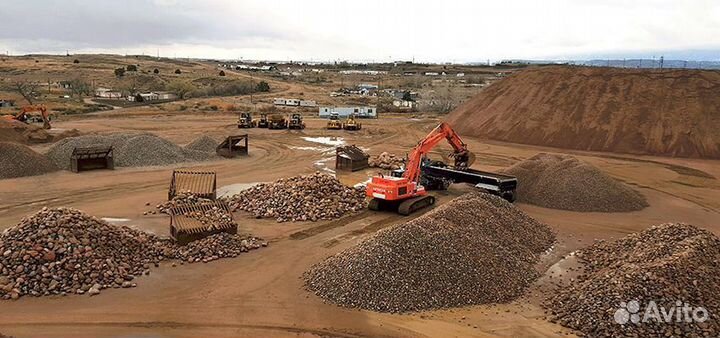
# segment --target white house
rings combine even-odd
[[[122,94],[118,91],[116,91],[106,88],[97,88],[95,91],[95,96],[101,98],[105,98],[118,99],[122,98]]]
[[[315,101],[311,100],[300,100],[299,105],[303,107],[314,107],[317,105]]]
[[[319,117],[325,118],[329,117],[331,113],[337,113],[341,117],[346,117],[352,114],[359,118],[377,118],[377,108],[369,106],[343,107],[335,107],[326,106],[322,107],[319,107]]]

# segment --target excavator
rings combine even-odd
[[[3,115],[1,119],[8,120],[15,120],[20,122],[27,123],[31,122],[32,117],[29,113],[35,112],[39,112],[42,120],[44,129],[51,129],[49,114],[46,107],[41,104],[39,105],[31,105],[23,106],[19,112],[13,115]]]
[[[371,178],[371,182],[366,187],[366,196],[372,198],[367,207],[371,210],[393,210],[403,215],[409,215],[416,211],[434,204],[436,198],[428,193],[429,189],[447,189],[451,183],[469,183],[480,189],[500,196],[511,202],[514,201],[514,195],[518,179],[512,176],[474,170],[470,168],[475,158],[460,137],[447,123],[443,122],[436,127],[423,139],[416,145],[408,156],[406,168],[392,171],[390,177],[380,174]],[[450,167],[439,161],[430,161],[426,155],[443,139],[447,140],[454,150],[450,157],[454,159],[454,166]]]

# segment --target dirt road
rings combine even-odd
[[[366,211],[337,221],[285,223],[254,219],[242,213],[236,215],[242,229],[269,240],[269,247],[239,257],[202,264],[170,266],[166,264],[139,279],[137,289],[105,290],[97,297],[76,296],[30,298],[0,302],[0,332],[21,337],[233,337],[237,336],[364,337],[473,336],[477,337],[564,336],[569,331],[546,321],[539,305],[540,293],[553,281],[545,275],[525,297],[511,304],[482,306],[404,315],[393,315],[341,308],[325,303],[302,288],[301,274],[313,264],[356,243],[369,234],[407,219],[398,215]],[[234,116],[169,115],[149,115],[116,118],[98,117],[58,122],[60,128],[99,132],[138,130],[152,132],[184,145],[204,132],[217,137],[246,132],[250,134],[250,157],[184,165],[176,167],[211,169],[218,173],[218,187],[265,181],[318,170],[332,172],[334,144],[343,142],[369,148],[370,153],[388,151],[403,155],[436,124],[437,120],[412,120],[392,118],[364,122],[364,129],[355,133],[322,130],[325,120],[307,120],[308,128],[302,131],[237,130]],[[651,206],[638,212],[612,214],[567,212],[519,204],[523,210],[558,230],[559,243],[538,268],[566,269],[556,264],[562,256],[599,238],[610,238],[666,221],[685,221],[720,233],[716,220],[720,218],[719,183],[713,177],[720,177],[720,161],[611,156],[607,154],[576,152],[578,156],[633,186],[646,196]],[[43,206],[73,206],[96,216],[128,219],[123,224],[167,235],[169,218],[157,215],[145,216],[141,214],[165,198],[172,167],[148,168],[126,168],[77,174],[62,172],[41,176],[0,181],[0,229],[6,228]],[[547,149],[465,139],[478,156],[475,166],[482,169],[498,169]],[[339,173],[338,178],[350,185],[365,181],[375,170],[367,170],[351,174]],[[439,194],[440,204],[468,189],[455,185],[449,192]],[[448,152],[449,148],[442,146],[437,153]]]

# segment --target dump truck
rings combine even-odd
[[[252,117],[251,113],[247,112],[242,112],[244,113],[240,113],[237,125],[238,128],[253,128],[257,126],[257,122],[252,119]]]
[[[336,112],[331,112],[329,116],[329,118],[326,129],[335,130],[339,130],[343,128],[342,124],[339,118],[339,114]]]
[[[294,113],[296,114],[292,114],[288,124],[288,128],[291,129],[303,129],[305,128],[305,124],[301,115],[302,114]]]
[[[269,120],[269,124],[268,128],[271,129],[286,129],[288,126],[288,121],[285,116],[286,115],[278,114],[274,114],[270,116]]]
[[[343,129],[348,130],[360,130],[362,127],[361,123],[358,122],[355,118],[354,114],[350,114],[346,120],[343,124]]]
[[[259,121],[257,123],[257,127],[260,128],[268,128],[269,126],[269,122],[266,113],[262,113],[261,112]]]

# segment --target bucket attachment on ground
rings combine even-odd
[[[210,171],[206,172],[198,171],[173,170],[168,196],[168,200],[171,200],[179,194],[189,193],[198,197],[214,200],[216,199],[216,173]]]
[[[228,158],[231,158],[242,155],[248,155],[248,134],[241,135],[229,136],[216,148],[216,153],[220,156]]]
[[[364,169],[369,167],[368,160],[369,160],[369,156],[361,150],[361,149],[354,145],[348,145],[350,146],[338,147],[336,149],[336,170],[342,170],[355,171]]]
[[[170,209],[170,234],[179,244],[184,245],[188,243],[208,236],[216,233],[225,232],[232,234],[237,234],[237,225],[227,204],[222,201],[203,202],[202,203],[179,205]]]
[[[78,147],[74,148],[71,158],[71,170],[76,173],[83,171],[99,169],[114,169],[113,149],[112,146],[95,146],[93,147]]]

